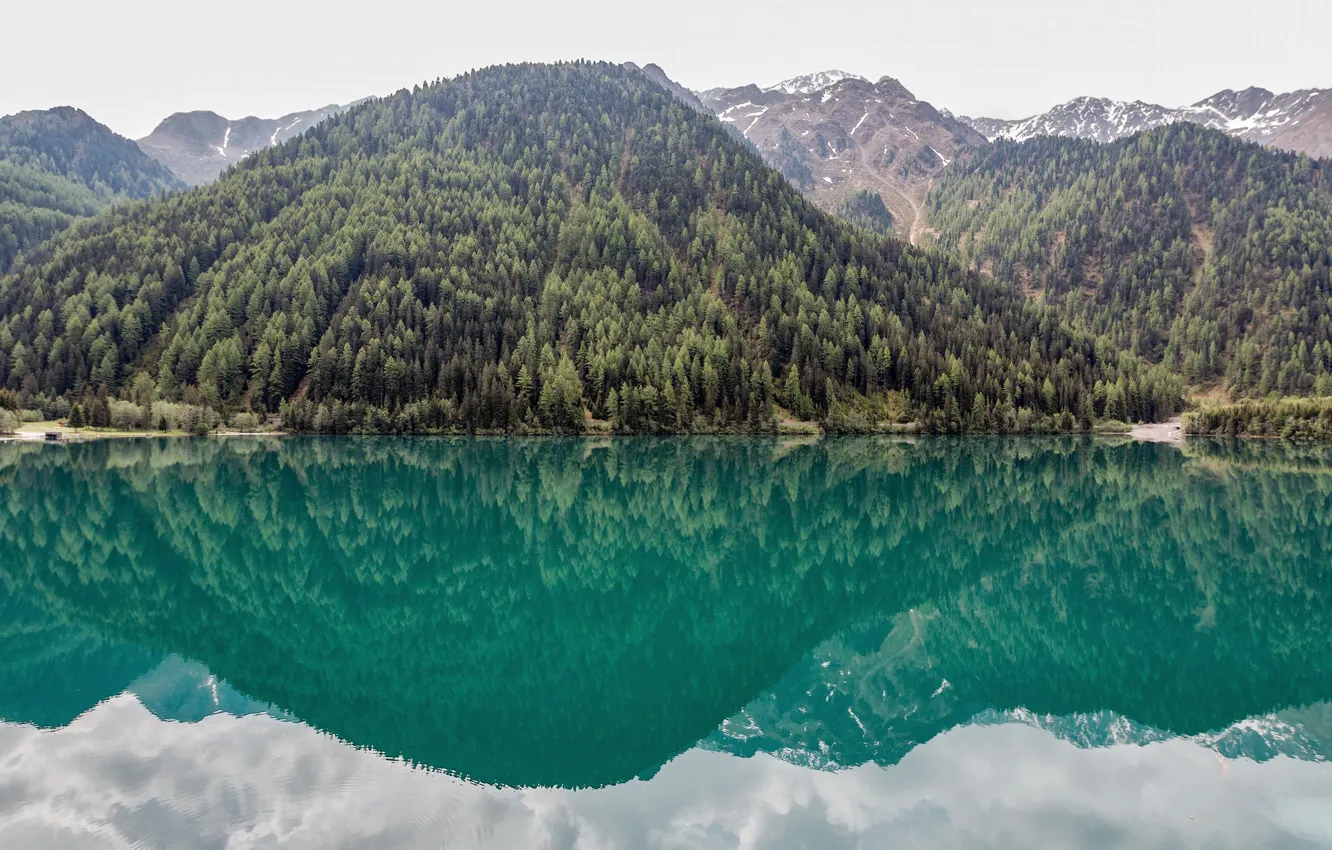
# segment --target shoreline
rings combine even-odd
[[[853,437],[876,438],[909,443],[921,438],[937,437],[942,438],[1118,438],[1146,442],[1181,444],[1178,436],[1156,435],[1154,431],[1167,427],[1166,423],[1153,423],[1122,432],[1060,432],[1044,431],[951,433],[918,431],[832,431],[821,429],[797,430],[737,430],[654,432],[610,432],[602,431],[560,432],[533,430],[518,432],[485,431],[393,432],[352,432],[334,433],[278,431],[261,432],[217,431],[201,434],[180,431],[158,432],[104,430],[90,431],[60,431],[64,439],[47,441],[44,432],[22,432],[0,435],[0,442],[48,443],[61,445],[119,439],[214,438],[358,437],[520,439],[538,438],[579,439],[724,437],[745,438],[768,438],[782,441],[813,442],[827,438]]]
[[[861,431],[829,429],[819,422],[785,419],[772,429],[754,430],[723,428],[693,431],[635,433],[593,428],[578,432],[562,433],[537,429],[517,431],[453,431],[402,433],[344,433],[334,434],[280,430],[260,431],[218,430],[203,434],[180,431],[153,431],[70,428],[50,423],[26,423],[13,434],[0,435],[0,442],[51,443],[57,445],[113,439],[211,437],[365,437],[483,437],[487,438],[576,437],[580,438],[726,436],[816,440],[828,437],[857,436],[909,439],[932,436],[947,437],[1074,437],[1115,438],[1180,447],[1190,439],[1220,438],[1277,440],[1292,439],[1278,435],[1187,433],[1181,417],[1177,416],[1163,422],[1138,424],[1125,430],[1060,432],[1048,431],[946,433],[925,431],[917,423],[895,424],[887,428]],[[61,439],[47,441],[47,433],[59,434]],[[1293,439],[1297,442],[1318,441]]]
[[[1128,432],[1129,437],[1140,442],[1159,443],[1179,446],[1183,443],[1185,436],[1182,423],[1182,417],[1178,416],[1161,423],[1147,423],[1138,425]]]

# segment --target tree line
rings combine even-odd
[[[1017,281],[1034,297],[1057,308],[1066,321],[1086,328],[1115,348],[1163,365],[1195,385],[1223,383],[1233,396],[1332,395],[1332,176],[1328,162],[1262,147],[1186,122],[1105,145],[1079,139],[1039,138],[1021,144],[1002,140],[967,154],[961,168],[950,168],[926,203],[939,246],[955,253],[969,266],[1001,279]]]
[[[37,407],[105,391],[122,399],[151,382],[151,400],[207,407],[221,415],[277,415],[292,429],[324,431],[579,430],[590,417],[624,432],[769,429],[781,411],[854,431],[879,426],[886,410],[938,430],[1064,430],[1088,427],[1095,418],[1155,419],[1180,409],[1182,381],[1143,356],[1116,348],[1006,283],[831,218],[809,203],[750,149],[637,73],[602,63],[497,67],[373,100],[233,167],[213,186],[108,211],[89,225],[55,238],[0,281],[0,382]]]

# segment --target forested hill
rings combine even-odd
[[[116,134],[80,110],[66,106],[48,110],[27,112],[0,118],[0,158],[15,165],[31,167],[69,180],[103,197],[121,196],[133,199],[142,199],[183,185],[169,170],[143,153],[133,141]]]
[[[1020,280],[1031,294],[1117,346],[1171,367],[1196,384],[1224,379],[1232,395],[1332,393],[1332,280],[1328,277],[1332,247],[1332,162],[1269,150],[1196,125],[1178,124],[1106,145],[1076,139],[1040,138],[1023,143],[1002,142],[972,151],[960,168],[950,170],[929,199],[929,217],[941,246],[959,252],[964,261],[1001,279]]]
[[[184,186],[170,171],[143,153],[132,141],[117,135],[79,110],[63,107],[49,110],[25,112],[0,118],[0,273],[8,268],[16,255],[69,226],[78,217],[91,215],[115,200],[142,199]]]
[[[587,414],[632,431],[770,426],[776,402],[799,416],[861,425],[898,410],[941,428],[1074,427],[1108,411],[1147,419],[1171,413],[1180,403],[1179,381],[1070,327],[1009,284],[963,271],[955,262],[843,224],[818,210],[713,119],[686,108],[640,73],[602,63],[497,67],[367,102],[231,169],[215,185],[111,212],[48,245],[0,281],[0,384],[21,392],[27,404],[119,394],[143,405],[157,398],[204,404],[222,412],[282,410],[287,427],[318,430],[579,429]]]

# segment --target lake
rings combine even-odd
[[[1179,448],[1083,438],[577,439],[227,438],[0,446],[0,846],[56,848],[378,848],[1327,847],[1332,841],[1332,447],[1196,441]]]

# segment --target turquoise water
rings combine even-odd
[[[1332,449],[1275,444],[1196,443],[1185,449],[1078,439],[729,439],[231,439],[0,445],[0,847],[731,847],[1330,846],[1332,836]]]

